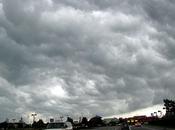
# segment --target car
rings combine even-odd
[[[49,123],[46,128],[45,130],[73,130],[73,127],[71,123],[69,122],[52,122],[54,123]]]
[[[133,125],[136,127],[141,127],[141,123],[138,122]]]

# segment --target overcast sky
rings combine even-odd
[[[108,116],[130,112],[163,103],[163,98],[174,98],[175,88],[175,5],[175,0],[0,0],[0,121],[4,121],[6,117],[11,118],[15,118],[28,115],[32,112],[35,112],[46,118],[51,116],[64,115],[69,115],[73,117],[77,117],[81,115],[91,116],[95,115]]]

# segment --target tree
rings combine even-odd
[[[42,119],[38,119],[40,120],[37,122],[34,121],[34,123],[32,125],[33,128],[44,128],[45,126],[45,124]]]
[[[96,117],[91,118],[88,123],[89,128],[90,127],[103,126],[104,124],[102,120],[102,117],[98,116],[94,116]]]
[[[88,125],[88,121],[86,117],[83,117],[81,122],[81,126],[84,127],[86,127]]]
[[[5,130],[8,128],[8,122],[4,121],[5,122],[0,123],[0,128],[3,128]]]
[[[175,101],[167,99],[162,100],[164,101],[164,105],[166,110],[166,115],[164,116],[168,117],[172,117],[175,116]]]
[[[67,117],[67,122],[70,122],[73,126],[73,119],[71,117]]]

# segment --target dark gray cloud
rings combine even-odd
[[[173,98],[175,81],[174,78],[175,64],[174,23],[175,3],[170,0],[164,1],[152,0],[148,1],[144,0],[123,1],[119,0],[104,1],[62,0],[58,1],[54,0],[37,0],[39,1],[29,0],[25,1],[21,0],[2,0],[0,3],[0,93],[1,114],[2,112],[1,121],[8,117],[16,117],[20,115],[26,115],[26,113],[35,112],[39,113],[45,117],[56,115],[69,115],[76,117],[82,114],[89,116],[97,114],[107,116],[128,112],[147,107],[161,103],[163,98]]]

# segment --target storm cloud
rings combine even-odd
[[[82,114],[88,116],[96,115],[109,116],[129,112],[162,103],[163,98],[174,98],[175,88],[175,23],[175,2],[172,0],[141,0],[124,0],[102,0],[104,1],[96,0],[36,0],[0,0],[0,107],[1,117],[2,122],[6,117],[14,117],[23,116],[27,113],[35,112],[40,114],[44,117],[59,115],[69,115],[73,117],[77,117]]]

